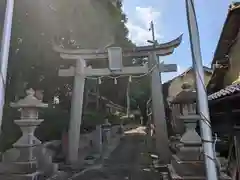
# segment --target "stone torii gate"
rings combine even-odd
[[[182,36],[168,43],[156,45],[155,47],[151,46],[146,46],[138,47],[131,49],[127,49],[122,51],[122,49],[118,47],[110,47],[106,50],[100,51],[96,49],[65,49],[58,46],[54,45],[53,49],[60,54],[61,58],[66,59],[73,59],[77,61],[75,67],[71,67],[68,69],[59,69],[59,76],[67,77],[74,76],[74,85],[72,97],[70,126],[69,129],[68,160],[71,164],[78,160],[78,151],[80,135],[80,130],[82,114],[83,97],[84,93],[85,78],[88,76],[98,76],[119,75],[123,74],[127,75],[140,74],[147,73],[150,66],[145,65],[143,66],[123,67],[122,62],[122,57],[130,57],[134,58],[138,57],[143,58],[147,57],[152,58],[156,58],[150,55],[154,52],[158,56],[164,56],[172,54],[174,50],[181,42]],[[165,119],[160,119],[156,117],[156,121],[161,121],[163,126],[156,126],[160,129],[156,132],[162,132],[159,134],[166,134],[159,139],[165,139],[156,143],[160,143],[162,148],[165,149],[163,152],[166,153],[166,148],[168,149],[168,144]],[[94,69],[91,67],[86,67],[85,60],[103,60],[108,58],[109,64],[109,68],[98,69]],[[161,66],[157,66],[159,70],[157,72],[172,72],[176,71],[177,67],[175,64],[169,64],[167,65],[161,64]],[[164,108],[163,104],[158,108],[163,109],[164,113]],[[156,79],[156,75],[152,77]],[[161,94],[161,91],[157,92]]]

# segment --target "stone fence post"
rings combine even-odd
[[[108,121],[108,119],[105,119],[105,122],[102,126],[103,135],[104,139],[103,137],[103,142],[104,144],[108,145],[110,140],[111,134],[111,125]]]

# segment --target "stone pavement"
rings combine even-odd
[[[91,169],[78,175],[70,179],[75,180],[122,180],[160,180],[160,175],[152,167],[152,160],[148,151],[145,141],[146,135],[143,127],[139,127],[135,129],[126,132],[119,145],[111,154],[109,158],[104,160],[102,165]]]

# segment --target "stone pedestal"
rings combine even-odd
[[[14,120],[15,124],[19,126],[22,132],[22,136],[13,144],[13,148],[4,153],[3,157],[3,161],[0,165],[0,179],[13,180],[34,180],[38,178],[43,172],[39,168],[39,161],[37,155],[38,150],[41,146],[41,141],[34,136],[34,132],[37,127],[44,121],[38,118],[38,108],[45,108],[49,105],[43,103],[34,96],[35,92],[31,89],[27,91],[27,96],[23,99],[22,99],[15,103],[11,103],[11,107],[19,109],[21,113],[21,120]]]

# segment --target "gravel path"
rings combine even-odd
[[[142,129],[137,129],[126,134],[122,139],[119,145],[112,153],[109,159],[105,160],[102,167],[96,170],[93,170],[86,172],[78,177],[74,178],[74,180],[160,180],[160,175],[155,172],[151,169],[151,162],[150,155],[147,151],[146,146],[144,140],[146,135],[142,131]]]

